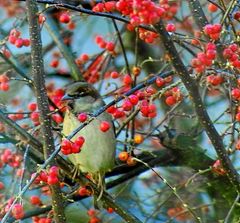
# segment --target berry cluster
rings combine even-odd
[[[39,183],[43,182],[49,185],[53,185],[58,183],[59,181],[58,176],[59,168],[56,166],[52,166],[49,170],[48,172],[42,171],[40,172],[39,177],[38,175],[34,182],[36,184],[41,184]],[[35,175],[34,173],[33,176]]]
[[[97,217],[97,212],[93,209],[89,209],[87,213],[90,218],[88,222],[89,223],[98,223],[102,221]]]
[[[160,20],[163,16],[165,12],[164,8],[154,3],[153,1],[149,0],[119,0],[116,4],[116,8],[122,15],[129,16],[130,18],[130,24],[135,27],[141,25],[139,24],[151,25],[156,23],[160,21]]]
[[[114,53],[115,45],[112,41],[106,42],[108,41],[105,41],[103,37],[99,35],[98,34],[95,38],[95,41],[100,48],[105,49],[109,52],[112,53]]]
[[[16,219],[20,219],[24,217],[24,210],[22,205],[18,203],[14,204],[14,205],[11,212],[13,217]]]
[[[33,218],[32,216],[33,223],[51,223],[52,221],[52,219],[47,217],[42,217],[34,216]]]
[[[175,104],[183,99],[183,96],[179,88],[177,87],[176,87],[172,88],[173,89],[167,91],[166,93],[165,91],[165,97],[166,97],[165,101],[168,106],[172,106],[175,105]]]
[[[22,156],[20,154],[14,153],[9,149],[6,148],[1,151],[0,158],[0,167],[4,166],[2,165],[7,165],[11,167],[16,168],[20,167],[22,159]]]
[[[24,46],[26,47],[30,46],[30,40],[28,39],[24,39],[19,36],[21,36],[21,32],[16,29],[12,29],[10,32],[8,39],[9,43],[10,43],[14,45],[18,48],[20,48]]]
[[[240,89],[238,88],[233,88],[231,92],[231,95],[233,99],[239,102],[240,100]],[[237,108],[236,117],[235,115],[236,121],[240,122],[240,106],[238,106]]]
[[[126,165],[132,166],[136,165],[136,161],[133,156],[131,156],[128,152],[124,151],[122,152],[120,152],[118,156],[119,160],[123,162],[125,162],[128,164]]]
[[[209,36],[212,40],[218,40],[220,36],[220,34],[222,30],[222,25],[220,24],[207,24],[204,28],[204,33]]]
[[[140,111],[144,118],[145,117],[152,118],[156,117],[157,113],[157,108],[155,104],[151,103],[150,104],[147,100],[143,100],[140,105]]]
[[[217,86],[224,82],[224,78],[220,75],[208,75],[206,80],[208,81],[206,82],[214,86]]]
[[[60,62],[59,59],[60,61],[60,56],[61,56],[58,52],[54,52],[52,56],[52,60],[50,62],[50,66],[53,68],[57,68],[59,66]]]
[[[143,29],[144,28],[139,28],[139,33],[138,31],[139,37],[139,38],[147,43],[151,44],[156,42],[159,36],[157,33]],[[132,27],[128,26],[128,29],[132,29],[130,28]],[[132,24],[128,24],[130,25]]]
[[[240,62],[239,55],[240,57],[240,52],[239,48],[237,44],[230,44],[229,46],[224,49],[223,53],[223,57],[229,61],[232,66],[239,69],[240,67]]]
[[[178,11],[179,7],[178,3],[175,1],[164,0],[160,0],[159,2],[160,6],[165,10],[164,16],[163,14],[163,19],[168,20],[172,20],[174,16],[175,16]]]
[[[113,12],[116,8],[116,2],[114,1],[107,1],[109,2],[99,3],[97,4],[91,9],[95,12]]]
[[[102,55],[100,55],[96,57],[92,63],[88,66],[86,70],[83,74],[84,77],[86,81],[93,84],[97,82],[98,81],[100,77],[100,73],[99,71],[101,70],[105,57]],[[81,63],[80,66],[81,68]]]
[[[14,121],[21,120],[24,118],[23,110],[21,109],[19,109],[16,114],[9,114],[8,117],[12,120]]]
[[[216,45],[213,43],[207,43],[205,47],[205,52],[200,52],[197,54],[197,58],[193,58],[191,62],[192,66],[197,73],[202,73],[208,67],[212,65],[213,61],[216,57]]]
[[[82,147],[85,141],[84,137],[80,136],[73,142],[72,142],[67,139],[63,139],[61,143],[61,152],[65,155],[73,154],[73,153],[75,154],[80,152],[81,151],[81,147]]]
[[[78,66],[80,66],[86,63],[89,59],[89,55],[85,53],[84,53],[79,56],[81,57],[78,57],[75,61]]]
[[[0,90],[4,91],[8,91],[9,89],[9,79],[7,75],[6,74],[2,74],[1,76],[0,74]]]
[[[115,119],[121,118],[125,116],[125,112],[130,111],[133,107],[137,105],[139,101],[139,97],[136,95],[130,95],[129,97],[124,100],[120,108],[118,108],[115,106],[110,106],[107,110],[108,113],[112,115]]]

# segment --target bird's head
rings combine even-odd
[[[65,94],[62,99],[63,101],[66,100],[69,102],[67,103],[70,108],[74,113],[87,112],[93,112],[95,108],[96,109],[103,105],[103,102],[97,90],[90,84],[86,82],[76,82],[66,86],[65,93]]]

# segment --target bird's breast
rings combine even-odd
[[[106,113],[102,113],[101,115],[97,117],[86,126],[82,129],[73,137],[72,141],[74,141],[77,137],[82,136],[86,139],[81,149],[81,152],[77,154],[72,154],[68,155],[69,160],[77,167],[83,172],[95,173],[99,172],[104,173],[112,169],[114,165],[115,153],[116,142],[114,133],[113,126],[106,132],[102,132],[100,129],[100,123],[103,121],[107,121],[112,124],[110,115]],[[63,129],[62,133],[67,136],[81,124],[72,112],[67,111],[64,120],[63,125]]]

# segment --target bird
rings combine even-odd
[[[100,192],[97,198],[97,201],[99,201],[105,189],[105,181],[104,179],[105,173],[112,170],[115,164],[116,142],[114,127],[111,115],[105,111],[96,117],[73,137],[70,141],[73,141],[80,136],[84,137],[85,141],[82,147],[80,153],[67,155],[67,157],[77,170],[80,170],[81,172],[90,174],[92,180],[97,186]],[[79,81],[68,85],[66,88],[62,101],[67,100],[67,105],[68,107],[65,113],[64,118],[62,131],[63,135],[68,136],[74,130],[82,124],[78,119],[77,115],[84,112],[90,116],[105,104],[98,91],[90,84],[86,82]],[[101,131],[100,126],[102,121],[107,121],[110,125],[110,129],[106,132]],[[97,206],[96,198],[94,195],[94,206]]]

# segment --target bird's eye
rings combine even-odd
[[[69,93],[68,95],[73,98],[76,98],[82,95],[78,92],[75,93]]]

